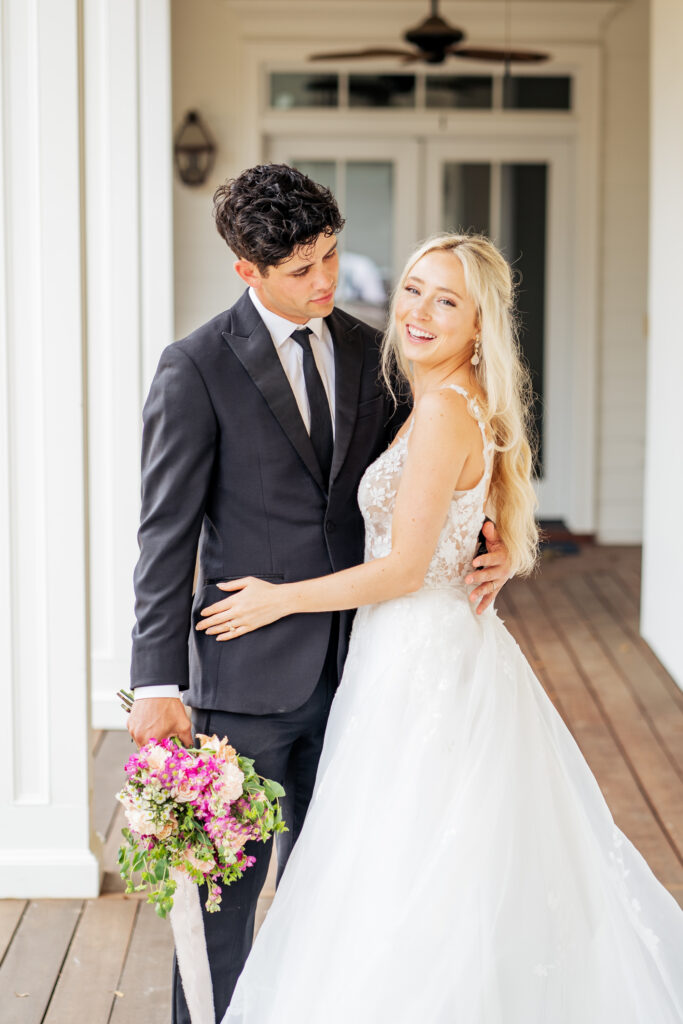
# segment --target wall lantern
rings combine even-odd
[[[196,111],[188,111],[175,137],[174,144],[174,158],[180,179],[185,185],[200,186],[206,181],[214,165],[216,146]]]

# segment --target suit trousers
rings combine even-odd
[[[278,882],[293,845],[300,833],[312,794],[328,716],[338,681],[337,667],[338,617],[335,613],[326,660],[319,680],[312,694],[302,706],[289,712],[258,716],[199,709],[193,711],[193,731],[211,735],[226,736],[239,754],[254,759],[256,772],[279,782],[286,788],[286,796],[282,802],[284,817],[289,830],[277,837]],[[244,847],[247,853],[256,857],[256,863],[236,882],[229,886],[224,885],[220,912],[208,914],[204,909],[206,894],[204,886],[200,890],[209,959],[213,984],[216,1021],[221,1020],[229,1004],[235,986],[252,945],[257,902],[267,874],[272,850],[271,844],[251,841]],[[190,1024],[190,1019],[175,958],[173,968],[173,1024]]]

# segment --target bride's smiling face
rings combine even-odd
[[[396,305],[396,324],[405,357],[416,367],[421,366],[426,370],[441,365],[445,370],[452,364],[453,370],[471,357],[478,330],[476,306],[466,292],[464,272],[460,259],[447,251],[432,251],[423,256],[411,269]]]

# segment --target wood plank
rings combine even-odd
[[[151,905],[139,901],[134,930],[122,976],[118,988],[122,995],[116,999],[109,1024],[139,1024],[143,1021],[147,1024],[168,1024],[171,1017],[171,980],[173,945],[170,923],[157,917]]]
[[[683,691],[676,683],[641,635],[639,614],[634,611],[630,612],[627,598],[617,577],[611,575],[604,577],[600,576],[596,582],[596,595],[600,600],[599,615],[610,615],[612,624],[625,634],[624,641],[634,640],[641,654],[654,674],[660,681],[661,687],[668,695],[669,699],[683,711]]]
[[[597,581],[597,591],[602,600],[603,609],[611,615],[616,625],[629,634],[636,642],[640,651],[652,670],[661,680],[671,699],[683,710],[683,690],[677,684],[640,634],[640,621],[639,612],[633,611],[629,613],[628,601],[617,577],[610,576],[604,579],[600,576]]]
[[[8,899],[4,899],[0,901],[0,964],[1,964],[23,913],[27,905],[27,900]]]
[[[561,708],[561,704],[552,677],[548,674],[546,665],[536,650],[533,640],[533,621],[528,615],[520,614],[514,603],[516,593],[519,588],[530,585],[527,581],[518,580],[508,584],[505,588],[509,595],[504,604],[501,600],[499,614],[504,624],[519,645],[524,656],[541,683],[547,695],[562,716],[566,720]]]
[[[3,1024],[41,1024],[54,987],[81,913],[82,902],[71,900],[44,900],[29,902],[0,970],[0,1004]]]
[[[677,852],[683,868],[683,783],[660,743],[656,732],[622,675],[617,670],[588,624],[579,618],[577,606],[568,596],[566,587],[552,585],[538,587],[544,601],[552,610],[552,618],[564,635],[564,640],[579,665],[587,688],[599,704],[609,723],[609,727],[632,773],[646,793],[662,829]],[[577,587],[580,581],[574,580],[572,585]]]
[[[624,592],[635,605],[638,610],[640,606],[641,591],[642,547],[631,547],[618,550],[614,564],[614,573],[619,582],[623,585]]]
[[[535,584],[521,582],[514,590],[514,602],[518,613],[524,620],[542,664],[538,677],[544,685],[547,678],[552,679],[560,702],[559,710],[572,733],[598,782],[617,824],[638,848],[658,878],[668,887],[678,886],[681,881],[681,864],[662,831],[644,794],[641,790],[611,733],[604,715],[588,690],[571,653],[558,636],[542,597],[537,596]]]
[[[672,763],[683,779],[683,695],[675,685],[652,667],[649,652],[645,653],[645,644],[620,623],[617,613],[613,614],[606,602],[584,581],[575,579],[567,582],[566,591],[582,609],[594,634],[610,659],[627,682],[644,715],[648,718]]]
[[[125,782],[123,767],[135,748],[127,731],[111,730],[106,732],[94,761],[93,827],[104,843],[113,824],[118,805],[115,799],[115,795]]]
[[[43,1024],[72,1024],[78,1020],[91,1024],[108,1024],[119,983],[134,924],[138,903],[133,900],[91,900],[86,903],[58,981]]]

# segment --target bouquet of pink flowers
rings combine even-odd
[[[129,759],[125,767],[128,781],[117,797],[123,805],[130,828],[122,829],[125,840],[119,851],[118,860],[128,893],[149,888],[148,902],[155,904],[156,913],[163,918],[171,910],[179,872],[198,884],[206,882],[208,890],[207,911],[220,910],[222,883],[228,885],[239,879],[256,860],[244,852],[244,844],[251,839],[266,842],[272,834],[286,830],[278,803],[285,790],[277,783],[261,777],[255,772],[253,761],[237,754],[226,739],[198,734],[199,748],[186,748],[176,740],[150,741]],[[141,882],[136,885],[133,878],[141,873]]]

